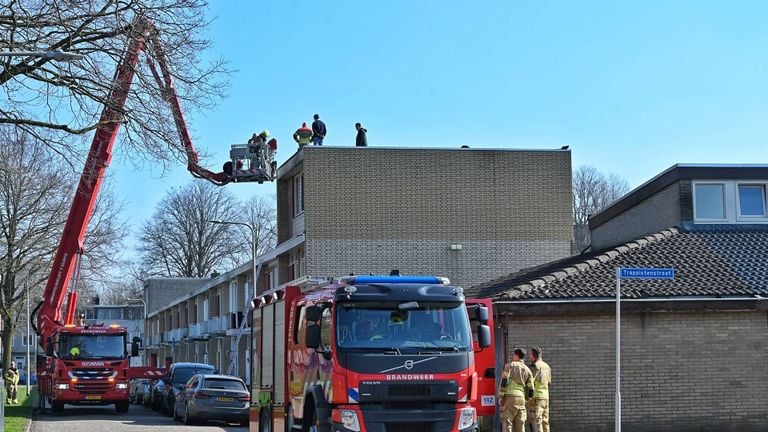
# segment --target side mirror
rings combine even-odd
[[[481,348],[486,348],[492,346],[491,331],[488,325],[483,324],[478,326],[477,332],[478,336],[478,343]]]
[[[310,306],[306,308],[305,315],[306,319],[308,323],[316,323],[321,319],[323,310],[320,306]]]
[[[305,337],[306,347],[316,349],[321,346],[321,331],[320,327],[316,322],[312,322],[308,321],[306,330]]]
[[[135,341],[131,343],[131,357],[138,357],[139,355],[139,343]]]
[[[476,319],[481,322],[486,323],[488,322],[489,318],[489,311],[487,307],[482,305],[476,309]]]

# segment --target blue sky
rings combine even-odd
[[[588,163],[603,171],[619,173],[634,187],[675,163],[764,163],[768,154],[768,1],[722,2],[706,1],[632,2],[397,0],[388,2],[265,0],[213,0],[211,7],[213,48],[209,56],[228,58],[234,70],[227,100],[207,113],[187,113],[198,146],[212,154],[210,168],[219,169],[232,143],[242,142],[253,132],[266,128],[281,141],[277,159],[282,162],[296,150],[291,133],[317,111],[328,125],[328,145],[354,145],[356,120],[368,128],[370,146],[459,146],[517,148],[554,148],[571,145],[574,166]],[[127,216],[136,229],[153,211],[168,189],[186,184],[190,179],[182,164],[162,179],[157,169],[132,170],[123,158],[116,158],[110,183],[128,204]],[[274,185],[227,185],[239,196],[274,195]]]

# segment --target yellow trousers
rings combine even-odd
[[[526,419],[526,410],[525,401],[523,397],[508,396],[504,405],[501,410],[500,414],[503,432],[524,432],[524,427]]]
[[[549,421],[549,406],[548,399],[531,399],[527,402],[528,414],[528,420],[531,426],[533,432],[550,432]]]

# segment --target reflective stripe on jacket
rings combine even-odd
[[[502,377],[502,380],[506,379],[507,383],[506,387],[502,389],[500,396],[510,396],[525,397],[526,388],[531,388],[533,385],[533,378],[530,369],[521,361],[514,361],[509,364]]]
[[[534,379],[534,392],[533,399],[549,399],[548,389],[551,382],[551,370],[548,364],[541,359],[534,364],[535,368]]]

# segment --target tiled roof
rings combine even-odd
[[[672,267],[676,269],[675,280],[622,280],[622,298],[676,297],[685,296],[699,297],[768,296],[768,227],[723,226],[703,230],[674,228],[607,250],[575,256],[524,270],[468,289],[466,296],[507,300],[587,299],[615,296],[615,268],[620,267]]]

